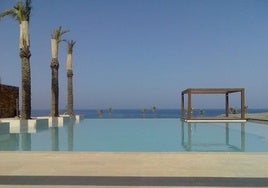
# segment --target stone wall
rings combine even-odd
[[[19,96],[19,87],[12,86],[0,84],[0,118],[5,118],[18,116]]]

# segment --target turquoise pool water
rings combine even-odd
[[[3,151],[62,151],[95,151],[136,152],[163,152],[206,151],[225,152],[235,152],[239,151],[246,152],[268,152],[268,125],[248,122],[246,123],[187,123],[183,122],[179,119],[160,119],[157,118],[153,119],[85,119],[77,123],[70,120],[65,121],[61,126],[49,126],[47,122],[38,123],[33,126],[25,125],[18,127],[12,127],[6,123],[0,124],[0,150]]]

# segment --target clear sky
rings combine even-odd
[[[71,31],[64,35],[64,39],[76,41],[73,51],[74,108],[97,109],[112,107],[116,109],[135,108],[149,108],[154,105],[159,108],[180,108],[180,91],[190,87],[242,87],[246,89],[246,104],[251,108],[268,108],[268,0],[119,0],[32,0],[32,11],[29,29],[31,44],[32,105],[32,109],[49,109],[51,94],[51,72],[50,68],[51,56],[50,40],[52,31],[59,26]],[[0,21],[0,77],[3,84],[20,86],[20,62],[18,45],[19,33],[18,22],[6,17]],[[60,108],[65,108],[67,103],[66,95],[67,91],[66,63],[67,51],[65,43],[60,43],[59,58]],[[224,96],[209,99],[203,96],[194,98],[195,105],[202,107],[205,103],[212,107],[223,107]],[[15,4],[16,0],[0,0],[0,11],[11,8]]]

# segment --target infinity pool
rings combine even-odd
[[[130,152],[174,152],[195,151],[236,152],[268,152],[268,125],[248,122],[246,123],[186,123],[178,119],[159,119],[86,119],[76,123],[69,119],[59,126],[50,126],[46,120],[31,126],[27,125],[22,125],[19,127],[14,127],[5,122],[0,125],[0,150],[3,151],[68,151],[99,151]]]

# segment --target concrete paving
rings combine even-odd
[[[36,152],[0,152],[0,187],[86,187],[170,187],[268,187],[268,171],[267,167],[268,161],[268,153],[211,153],[207,152],[201,153],[197,152],[165,153],[161,153],[147,152],[145,153],[133,152]]]

